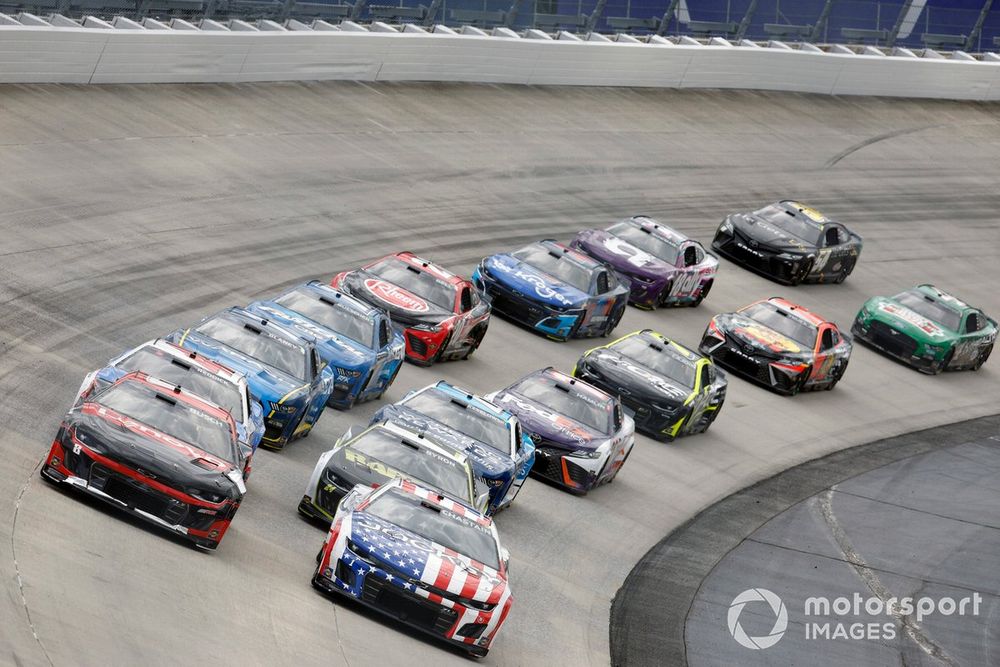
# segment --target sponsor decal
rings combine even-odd
[[[809,206],[796,202],[788,202],[793,206],[799,210],[803,214],[812,220],[818,223],[828,222],[829,220],[827,217],[817,210]]]
[[[791,352],[796,353],[802,350],[795,342],[779,333],[767,327],[757,324],[749,323],[734,328],[734,333],[766,345],[770,349],[777,352]]]
[[[500,400],[512,402],[521,411],[532,413],[547,422],[559,432],[566,436],[583,445],[591,443],[593,439],[588,430],[579,425],[574,421],[556,413],[548,410],[532,402],[522,400],[514,395],[509,393],[502,396]]]
[[[617,236],[608,236],[603,242],[604,247],[609,251],[617,255],[625,257],[627,262],[632,265],[640,268],[657,264],[657,259],[648,253],[635,247]]]
[[[880,310],[917,327],[929,335],[936,337],[944,337],[945,333],[943,329],[932,321],[913,311],[901,305],[890,302],[882,302],[877,306]]]
[[[364,281],[364,286],[379,299],[389,304],[411,312],[427,312],[429,307],[427,302],[408,291],[382,280],[369,278]]]
[[[536,274],[527,272],[520,269],[515,269],[501,262],[497,261],[491,264],[491,267],[518,278],[527,283],[531,286],[536,295],[545,299],[554,299],[564,305],[569,306],[573,304],[571,300],[551,287],[544,278]]]

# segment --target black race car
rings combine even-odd
[[[841,224],[831,220],[815,209],[795,201],[783,200],[753,212],[739,213],[727,216],[718,229],[712,243],[712,248],[729,259],[780,283],[794,285],[804,282],[843,282],[854,269],[862,248],[862,238]]]
[[[682,435],[705,432],[717,416],[725,399],[728,382],[725,373],[718,369],[710,358],[696,354],[659,333],[647,329],[631,333],[607,345],[589,350],[578,361],[573,374],[610,394],[619,396],[626,411],[633,416],[637,429],[659,440],[670,441]]]

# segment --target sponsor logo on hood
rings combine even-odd
[[[616,236],[608,236],[602,243],[608,251],[625,259],[627,263],[640,268],[654,267],[663,263],[652,255],[642,250],[637,248],[626,241]]]
[[[786,352],[797,353],[802,351],[799,345],[789,338],[767,327],[758,324],[748,323],[734,327],[734,333],[742,337],[756,342],[762,344],[771,350],[777,352]]]
[[[943,337],[945,334],[942,328],[932,321],[915,312],[901,305],[890,302],[883,302],[878,305],[879,309],[897,318],[917,327],[929,335]]]
[[[379,299],[389,304],[410,312],[423,313],[429,311],[429,306],[427,302],[408,291],[382,280],[369,278],[364,280],[364,286]]]

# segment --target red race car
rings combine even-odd
[[[389,312],[394,326],[404,334],[406,358],[416,364],[427,365],[444,360],[469,357],[477,349],[486,333],[491,315],[491,305],[479,296],[471,281],[456,275],[409,252],[401,252],[375,261],[354,271],[338,273],[331,281],[330,285]]]
[[[252,449],[238,442],[235,422],[226,410],[177,386],[135,371],[96,393],[87,396],[66,415],[40,472],[45,480],[77,489],[186,538],[202,549],[214,550],[221,541],[245,494],[244,476]]]

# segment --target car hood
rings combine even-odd
[[[493,402],[503,407],[517,416],[524,431],[545,439],[548,443],[570,451],[592,451],[597,449],[611,437],[599,432],[564,415],[555,412],[537,402],[512,392],[503,391],[498,393]]]
[[[748,237],[776,251],[795,253],[807,253],[815,251],[816,247],[761,218],[749,213],[733,215],[729,219],[737,230]]]
[[[376,354],[374,350],[321,325],[306,317],[272,302],[256,302],[249,305],[246,309],[266,317],[275,319],[280,323],[306,332],[316,340],[316,347],[325,361],[337,366],[353,368],[370,363]]]
[[[616,270],[629,275],[637,275],[653,279],[671,275],[677,271],[676,267],[642,250],[628,242],[604,230],[591,229],[580,232],[574,241],[590,255],[613,266]]]
[[[601,350],[587,356],[587,360],[598,368],[604,376],[612,380],[612,382],[628,389],[632,395],[675,405],[683,404],[693,390],[659,374],[614,350]]]
[[[240,485],[232,477],[242,477],[242,472],[232,463],[207,453],[193,445],[154,430],[128,418],[120,421],[115,417],[98,415],[98,404],[88,403],[71,411],[66,420],[67,428],[84,428],[96,441],[92,449],[103,456],[137,470],[145,476],[185,492],[192,487],[212,493],[219,494],[235,500],[242,496]]]
[[[482,442],[403,405],[391,405],[385,407],[377,413],[372,422],[388,420],[403,426],[413,432],[426,434],[435,442],[468,455],[476,473],[489,477],[496,477],[512,470],[514,466],[512,459]]]
[[[767,354],[796,355],[804,355],[812,352],[807,347],[771,328],[738,313],[734,313],[721,316],[716,320],[721,328],[743,344]]]
[[[462,591],[468,593],[467,597],[480,602],[496,602],[507,583],[496,570],[478,562],[374,515],[363,512],[356,512],[351,515],[351,540],[366,557],[379,564],[385,569],[397,573],[414,582],[420,581],[432,586],[437,579],[451,570],[452,577],[464,579]]]
[[[253,358],[225,346],[213,339],[191,331],[186,338],[184,346],[194,350],[246,376],[251,393],[262,400],[279,399],[302,385],[303,381],[292,378],[284,373]],[[175,343],[179,338],[176,333],[166,338]]]
[[[876,297],[865,304],[865,308],[878,319],[889,324],[894,328],[910,336],[918,339],[942,342],[954,339],[958,335],[942,326],[892,299],[881,297]]]
[[[394,322],[407,324],[421,322],[436,323],[453,316],[453,313],[411,292],[404,287],[384,280],[363,270],[347,273],[340,287],[350,294],[389,312]]]
[[[566,283],[556,279],[507,254],[499,254],[487,258],[482,262],[490,276],[510,289],[520,293],[535,301],[559,308],[582,308],[590,297],[586,293]]]

